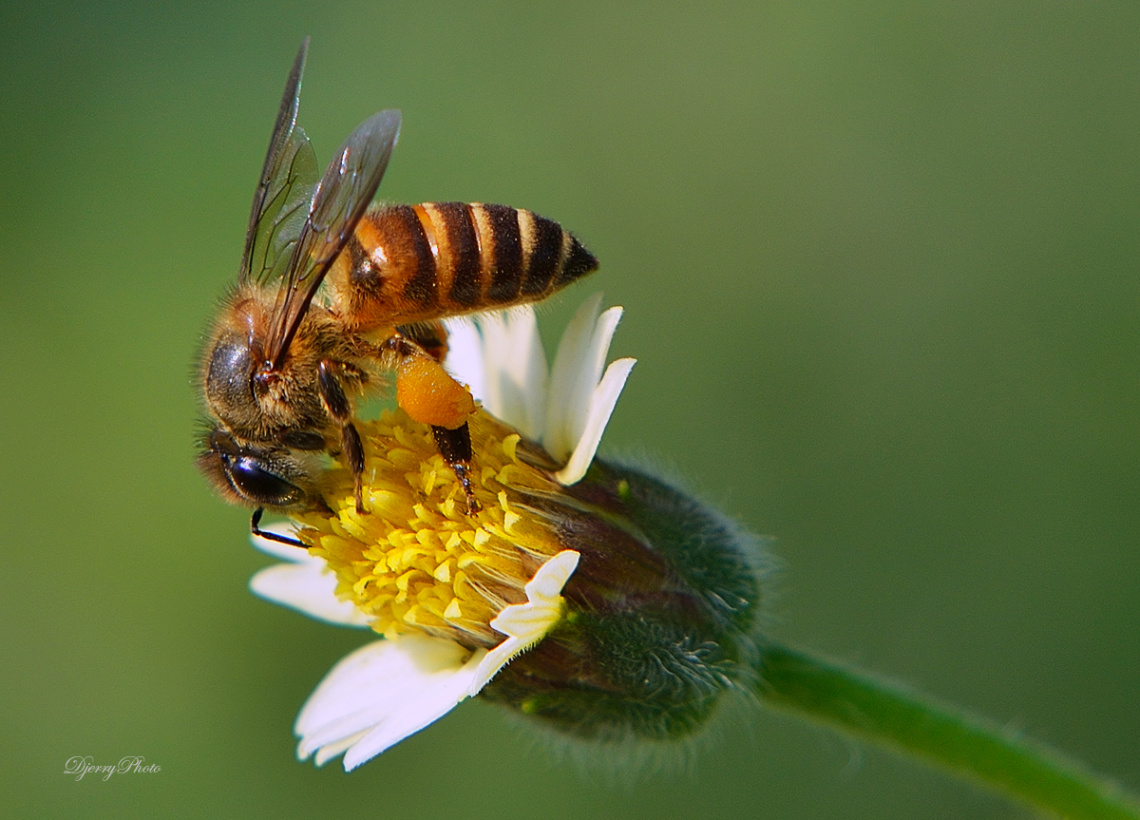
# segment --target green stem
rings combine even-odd
[[[1069,818],[1140,820],[1140,801],[1050,749],[1017,736],[1017,732],[966,714],[898,684],[885,681],[790,648],[769,645],[760,658],[761,677],[757,689],[762,699],[768,704],[906,754],[916,755],[958,774],[963,774],[1041,809]]]

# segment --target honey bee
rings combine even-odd
[[[497,205],[442,202],[370,207],[400,132],[400,112],[386,109],[367,119],[348,136],[319,180],[314,152],[303,130],[295,124],[308,43],[305,38],[288,79],[253,202],[236,286],[228,294],[208,337],[198,372],[209,417],[197,463],[228,501],[255,507],[250,530],[274,538],[258,528],[264,510],[324,510],[319,481],[327,454],[342,460],[355,478],[355,506],[363,513],[364,449],[353,420],[355,402],[382,389],[386,374],[395,372],[397,403],[417,422],[430,425],[440,452],[464,488],[469,514],[479,511],[470,480],[472,452],[467,418],[477,409],[469,391],[441,367],[448,340],[443,318],[539,301],[598,267],[595,257],[558,224],[526,210]]]

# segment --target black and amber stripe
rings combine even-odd
[[[362,330],[431,320],[448,316],[539,301],[597,268],[597,259],[559,224],[526,210],[479,203],[444,202],[379,207],[364,214],[329,279],[338,308],[348,323]]]

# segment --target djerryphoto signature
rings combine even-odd
[[[68,759],[65,764],[64,774],[74,776],[77,781],[84,779],[89,774],[106,782],[114,774],[156,773],[161,772],[161,765],[154,763],[146,763],[143,756],[125,756],[116,764],[96,765],[92,756],[73,756]]]

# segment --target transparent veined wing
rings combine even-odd
[[[280,365],[299,324],[330,267],[343,248],[375,195],[398,138],[401,118],[398,110],[386,110],[373,115],[358,126],[340,147],[317,185],[286,269],[282,295],[278,300],[266,359],[276,367]]]
[[[264,283],[285,275],[287,265],[308,215],[317,179],[317,166],[314,153],[304,130],[296,126],[301,81],[309,42],[307,37],[301,45],[288,78],[251,208],[239,276],[241,283],[252,281]]]

